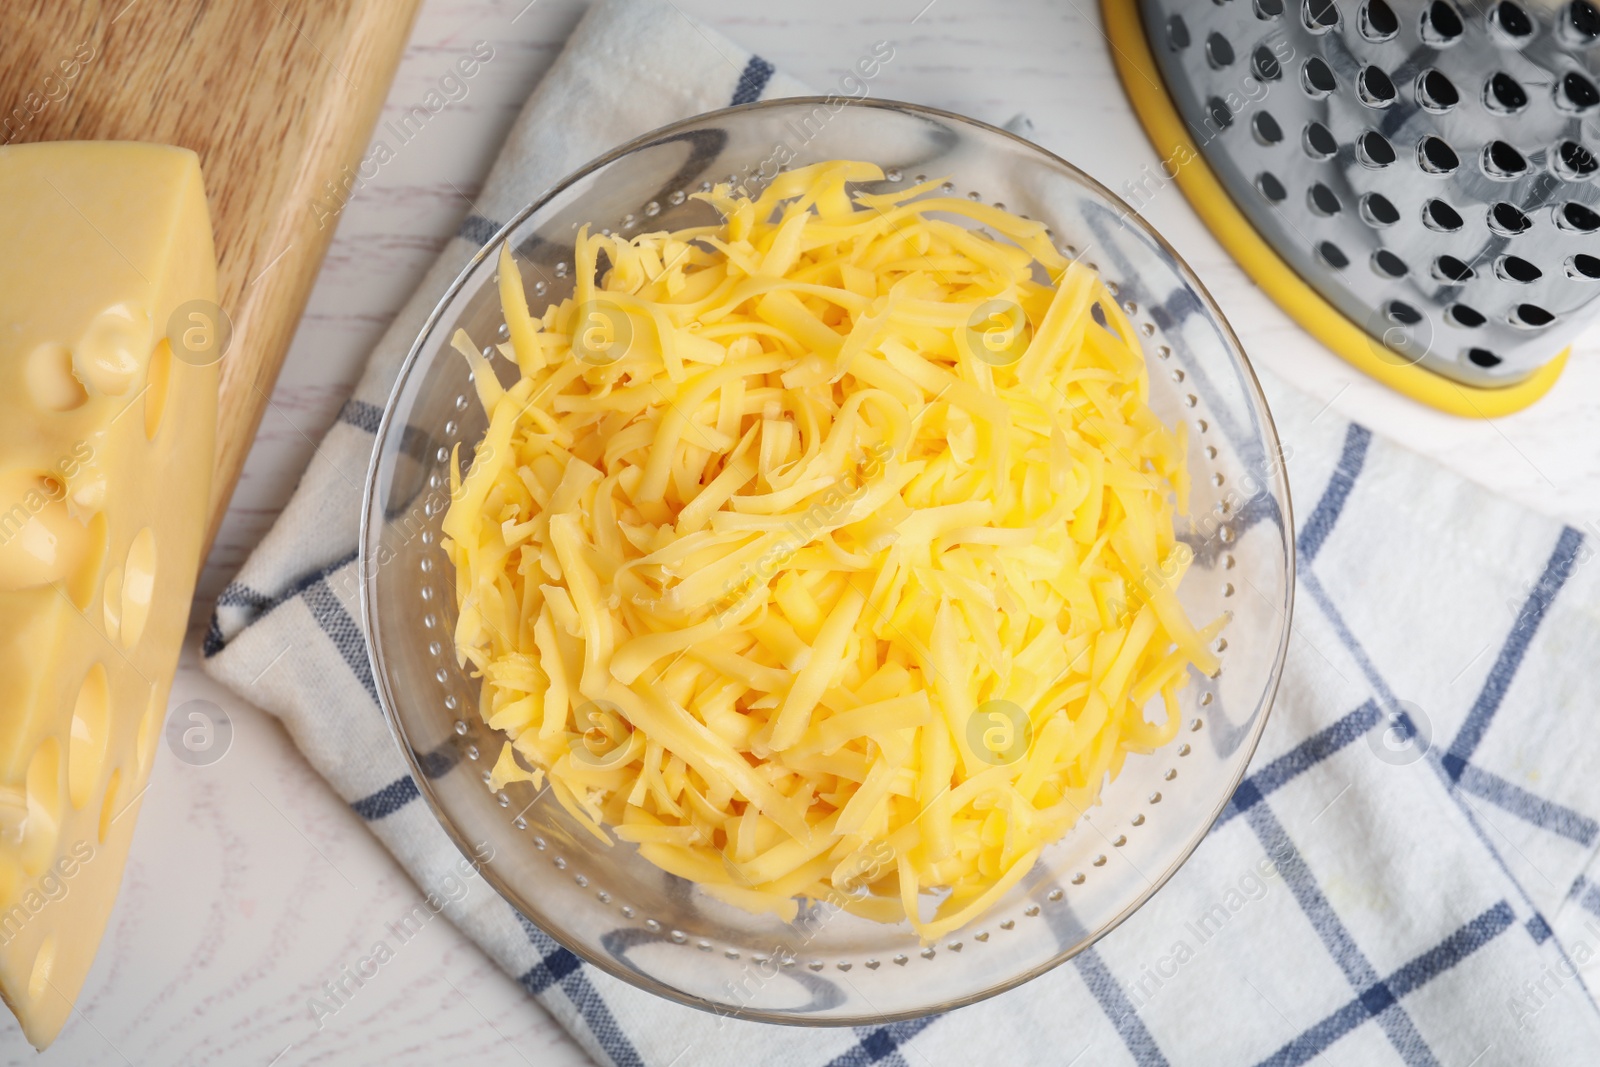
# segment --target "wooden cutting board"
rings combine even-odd
[[[0,144],[69,139],[143,140],[186,146],[200,155],[216,241],[221,302],[233,322],[233,339],[223,363],[209,542],[224,512],[277,376],[407,39],[417,0],[0,0]]]

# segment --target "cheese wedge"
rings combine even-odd
[[[135,143],[65,142],[0,147],[0,454],[0,992],[37,1048],[52,1042],[72,1010],[111,912],[159,734],[189,612],[204,536],[215,435],[218,366],[181,346],[177,359],[167,337],[173,313],[216,306],[216,260],[198,157],[184,149]]]

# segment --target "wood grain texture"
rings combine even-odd
[[[218,254],[221,303],[233,320],[233,341],[223,366],[209,544],[230,498],[350,188],[412,23],[418,0],[101,0],[80,4],[48,0],[6,0],[1,6],[0,143],[74,139],[142,140],[174,144],[197,151],[205,178]]]

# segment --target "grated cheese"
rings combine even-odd
[[[1060,256],[1040,224],[979,203],[936,195],[938,182],[875,195],[850,194],[849,183],[883,178],[873,164],[834,161],[784,173],[755,198],[722,185],[699,196],[723,215],[720,225],[629,237],[578,232],[574,296],[531,315],[516,260],[501,249],[499,285],[517,377],[507,388],[465,333],[454,342],[470,364],[489,425],[443,524],[456,574],[458,657],[482,682],[480,714],[507,738],[488,783],[547,782],[559,804],[600,839],[633,842],[646,859],[736,906],[793,920],[799,898],[821,899],[881,921],[908,920],[929,940],[974,920],[1026,875],[1043,849],[1069,831],[1128,755],[1168,744],[1179,726],[1176,695],[1191,669],[1216,670],[1209,644],[1222,622],[1196,629],[1175,594],[1193,553],[1173,535],[1187,495],[1186,440],[1150,411],[1145,363],[1130,325],[1093,270]]]

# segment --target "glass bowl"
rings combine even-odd
[[[913,1017],[991,996],[1065,961],[1117,926],[1165,882],[1205,835],[1240,780],[1264,726],[1284,662],[1293,590],[1293,546],[1288,492],[1274,426],[1249,363],[1213,300],[1177,254],[1117,197],[1065,161],[1007,132],[952,114],[900,103],[809,98],[750,105],[709,113],[648,134],[583,167],[513,219],[475,257],[432,312],[400,373],[379,430],[364,495],[361,540],[362,611],[380,701],[426,801],[465,855],[486,843],[494,852],[481,873],[518,911],[584,960],[644,989],[704,1009],[771,1022],[847,1025]],[[519,258],[533,313],[571,293],[571,244],[580,224],[627,233],[705,224],[714,213],[685,195],[731,177],[754,186],[778,168],[837,158],[871,160],[885,169],[883,188],[938,175],[957,191],[1045,222],[1064,251],[1094,264],[1141,333],[1149,361],[1151,406],[1169,425],[1186,421],[1194,496],[1180,535],[1195,548],[1196,560],[1179,591],[1197,623],[1231,611],[1217,676],[1195,676],[1182,692],[1183,725],[1176,740],[1149,756],[1130,756],[1095,808],[988,913],[950,936],[924,946],[908,923],[882,925],[817,903],[804,906],[794,923],[743,912],[650,865],[627,843],[604,847],[526,782],[493,794],[485,784],[502,739],[477,718],[477,683],[457,667],[452,645],[455,610],[451,565],[438,545],[454,445],[464,469],[487,425],[462,357],[448,343],[461,327],[481,345],[501,339],[495,256],[506,238]],[[516,368],[497,358],[491,364],[509,385]]]

